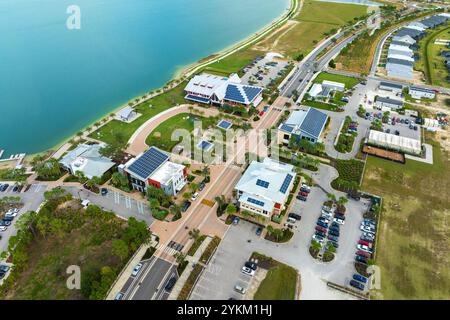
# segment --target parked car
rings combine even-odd
[[[359,250],[364,251],[370,253],[372,253],[372,248],[371,250],[368,246],[359,244],[358,243],[357,247]]]
[[[354,275],[353,273],[353,279],[365,284],[366,282],[367,284],[367,278],[359,274],[355,273]]]
[[[289,218],[293,218],[297,220],[301,220],[301,216],[297,214],[293,213],[289,213],[288,216]]]
[[[360,230],[361,230],[368,233],[374,233],[376,232],[372,229],[368,227],[362,225],[360,226]]]
[[[199,194],[198,192],[194,192],[196,193],[192,194],[191,199],[191,201],[194,201],[198,198]]]
[[[317,224],[318,225],[325,228],[328,228],[328,224],[321,221],[318,221]]]
[[[0,271],[5,272],[5,273],[9,271],[10,269],[10,267],[6,265],[0,265]]]
[[[241,272],[247,275],[252,276],[255,274],[255,271],[245,266],[243,267],[242,268]]]
[[[375,239],[375,235],[372,233],[364,232],[362,235],[363,237],[368,238],[373,240]]]
[[[14,217],[15,216],[13,216],[7,215],[9,216],[5,216],[3,219],[3,221],[9,221],[9,222],[13,221]]]
[[[356,250],[356,255],[359,256],[365,257],[366,258],[370,258],[371,255],[368,253],[364,251],[358,250],[357,252]]]
[[[262,227],[258,227],[256,230],[256,235],[259,236],[262,234],[263,227],[262,229]]]
[[[355,280],[351,280],[350,283],[351,286],[358,289],[362,291],[363,289],[364,291],[364,286],[365,288],[364,284],[361,283]]]
[[[170,291],[171,291],[175,284],[177,280],[175,277],[173,277],[169,279],[165,287],[165,290],[169,292]]]
[[[6,220],[2,219],[4,220],[0,220],[0,226],[9,226],[11,225],[11,221]]]
[[[254,262],[249,261],[245,262],[244,266],[251,269],[256,271],[257,269],[257,264]]]
[[[245,294],[246,293],[246,289],[238,285],[235,285],[234,290],[239,293],[241,294]]]
[[[360,263],[367,264],[367,258],[359,255],[356,255],[355,257],[355,261]]]
[[[7,230],[7,227],[5,226],[0,226],[0,232],[3,232]]]
[[[9,186],[9,184],[3,184],[1,187],[0,191],[3,192],[7,190]]]
[[[134,268],[132,272],[132,276],[137,276],[137,275],[141,269],[143,265],[140,263],[138,263]]]
[[[324,239],[324,238],[319,236],[315,234],[312,236],[312,239],[320,243],[321,244],[323,243]]]
[[[345,220],[345,215],[339,213],[335,213],[334,217],[342,220]]]
[[[331,235],[339,237],[340,235],[339,231],[334,230],[330,229],[329,231],[329,235],[330,233]]]
[[[300,190],[305,192],[309,193],[311,192],[311,188],[307,185],[306,184],[302,184]]]
[[[299,195],[306,197],[308,196],[308,193],[306,192],[301,191],[300,190]]]
[[[338,218],[334,218],[333,221],[341,225],[345,224],[345,220]]]
[[[332,219],[333,217],[332,213],[327,212],[323,210],[322,209],[321,215],[322,217],[328,219]]]
[[[124,294],[120,292],[118,293],[117,293],[114,299],[115,300],[122,300],[124,295]]]
[[[182,212],[186,212],[191,205],[191,202],[187,200],[183,203],[181,210],[182,208]]]
[[[326,233],[318,231],[316,231],[315,234],[320,237],[325,238],[326,237]]]
[[[327,238],[330,240],[337,242],[338,242],[339,238],[338,236],[333,235],[329,234]]]
[[[323,222],[324,223],[329,224],[330,220],[327,219],[323,217],[319,217],[318,220]]]
[[[332,225],[328,228],[331,230],[335,230],[333,231],[339,232],[340,230],[339,225]]]
[[[307,198],[301,195],[297,195],[296,198],[299,200],[303,201],[307,201]]]
[[[199,189],[198,189],[200,192],[204,189],[206,185],[205,182],[202,181],[199,185]]]
[[[316,230],[323,233],[326,233],[327,229],[321,226],[316,226],[315,229]]]
[[[358,244],[363,245],[369,247],[371,247],[372,243],[365,240],[360,240],[359,239]]]
[[[236,225],[238,224],[240,219],[238,218],[240,217],[235,217],[233,221],[233,224]]]

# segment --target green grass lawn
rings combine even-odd
[[[254,50],[247,46],[233,54],[219,61],[209,65],[205,68],[205,72],[221,75],[227,76],[233,73],[237,73],[238,72],[254,60],[256,57],[265,55],[265,53],[257,50]]]
[[[299,21],[306,21],[322,23],[341,26],[349,22],[353,22],[355,17],[361,17],[367,15],[367,7],[359,5],[326,2],[311,0],[305,0],[301,13],[296,19]]]
[[[374,297],[382,299],[448,299],[448,289],[450,285],[450,273],[448,267],[450,260],[450,242],[449,238],[450,230],[448,222],[450,217],[450,190],[448,183],[450,176],[448,152],[443,151],[437,142],[430,140],[431,136],[427,134],[427,142],[433,144],[434,164],[430,165],[410,160],[404,165],[374,157],[368,157],[362,188],[364,190],[382,196],[384,201],[381,217],[376,264],[381,268],[381,292],[374,292]]]
[[[289,266],[279,263],[279,264],[271,268],[268,272],[265,279],[261,283],[254,297],[255,300],[295,300],[295,292],[297,281],[297,271],[293,268]]]
[[[334,32],[348,22],[353,20],[356,17],[360,17],[366,14],[366,7],[357,5],[321,2],[312,0],[306,0],[300,13],[294,20],[298,23],[286,32],[282,31],[279,35],[275,35],[274,37],[261,42],[260,45],[266,47],[271,47],[275,39],[279,37],[279,40],[273,50],[294,58],[301,53],[306,54],[310,52],[320,40],[326,37],[326,35]]]
[[[325,80],[343,83],[345,84],[345,89],[350,89],[357,85],[360,82],[358,78],[341,75],[333,74],[325,72],[321,72],[316,78],[313,83],[321,83]]]
[[[216,118],[207,118],[187,113],[181,113],[165,121],[155,128],[151,134],[147,137],[146,142],[149,146],[155,146],[159,148],[167,151],[171,151],[175,145],[179,143],[179,141],[172,141],[171,137],[173,132],[177,129],[184,129],[190,132],[192,132],[194,128],[194,119],[200,121],[204,130],[211,126],[215,126],[217,121]]]
[[[302,101],[302,105],[309,106],[314,108],[332,111],[338,111],[338,107],[335,105],[334,105],[319,101],[310,101],[304,100],[306,101]]]
[[[92,138],[109,143],[113,141],[114,133],[121,132],[128,140],[137,129],[149,119],[158,114],[178,104],[188,103],[184,98],[184,89],[187,83],[182,83],[175,88],[163,94],[159,95],[140,105],[135,108],[137,112],[143,114],[141,116],[131,123],[125,123],[117,120],[113,120],[90,135]]]
[[[447,80],[448,73],[444,63],[445,58],[440,55],[441,50],[447,50],[445,46],[436,44],[434,43],[436,39],[443,39],[447,40],[450,39],[450,28],[448,24],[428,33],[430,34],[419,42],[421,59],[416,62],[415,68],[423,72],[427,80],[427,83],[448,88],[450,85]]]

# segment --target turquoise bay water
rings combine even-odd
[[[53,146],[137,95],[161,86],[171,78],[177,69],[223,49],[257,31],[285,12],[289,6],[289,0],[67,0],[0,0],[0,149],[6,149],[5,154],[32,153],[42,151]],[[67,6],[77,4],[81,10],[81,30],[70,30],[66,28]]]

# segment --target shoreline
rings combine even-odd
[[[252,33],[243,39],[236,42],[225,48],[206,57],[201,58],[193,63],[176,68],[169,79],[162,86],[152,89],[153,92],[162,89],[170,83],[180,79],[185,76],[190,72],[199,68],[205,67],[210,64],[216,62],[217,59],[221,59],[234,53],[233,51],[237,51],[257,40],[261,36],[268,32],[269,34],[273,31],[272,28],[276,27],[289,16],[293,9],[297,9],[295,5],[300,3],[303,0],[289,0],[289,5],[282,14],[260,29]],[[76,132],[84,132],[88,127],[92,127],[93,124],[103,119],[112,113],[115,113],[127,106],[129,102],[141,97],[146,93],[151,92],[147,90],[142,93],[132,98],[126,102],[121,103],[116,107],[112,108],[106,113],[85,126]],[[76,133],[75,133],[61,139],[58,143],[51,147],[35,153],[26,155],[24,161],[28,160],[36,156],[52,151],[56,151],[69,141],[71,139],[76,137]],[[145,101],[139,103],[144,103]]]

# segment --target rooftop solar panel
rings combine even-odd
[[[282,130],[290,133],[295,129],[293,128],[295,127],[291,126],[285,124],[282,124],[281,129]]]
[[[208,104],[210,100],[207,98],[197,96],[193,95],[187,95],[185,98],[185,99],[190,100],[197,102]]]
[[[264,207],[264,202],[254,199],[249,197],[247,200],[249,203],[252,203],[262,207]]]
[[[253,101],[254,99],[262,90],[261,88],[254,87],[248,86],[244,86],[243,89],[246,95],[247,95],[248,101]]]
[[[137,175],[142,178],[147,179],[157,169],[165,162],[169,159],[169,156],[165,154],[156,148],[152,147],[129,166],[128,171]]]
[[[246,102],[239,89],[236,85],[230,84],[227,87],[225,97],[226,100],[236,101],[237,102],[244,103]]]
[[[317,139],[320,137],[321,131],[325,124],[327,119],[327,115],[324,113],[317,110],[313,108],[309,108],[308,112],[303,121],[300,127],[300,131],[301,130],[317,138]]]
[[[292,180],[293,176],[291,174],[287,174],[287,175],[284,180],[282,186],[281,186],[279,191],[283,193],[287,193],[286,192]]]
[[[269,185],[269,182],[259,179],[257,179],[256,184],[257,185],[263,187],[267,189]]]

